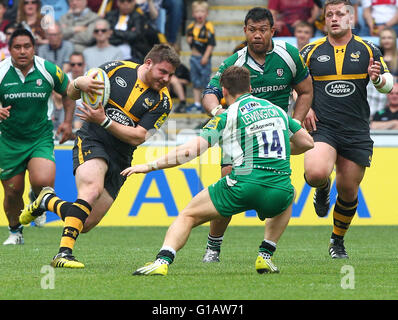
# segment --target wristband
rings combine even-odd
[[[394,79],[391,73],[384,73],[382,77],[381,75],[380,78],[383,79],[384,77],[385,82],[383,86],[375,88],[381,93],[390,93],[394,85]],[[381,83],[378,84],[381,85]],[[374,84],[375,86],[377,85],[375,84]]]
[[[375,86],[376,86],[380,85],[382,81],[382,77],[379,75],[377,80],[376,81],[372,81],[374,85]]]
[[[221,108],[222,110],[222,107],[219,103],[219,105],[210,111],[210,112],[213,117],[217,115],[216,114]]]
[[[297,120],[299,119],[292,118],[292,120],[294,120],[296,122],[301,126],[301,121]]]
[[[154,161],[149,163],[148,162],[148,166],[152,172],[153,169],[154,170],[158,170],[158,165],[156,161]]]
[[[74,89],[79,90],[81,89],[77,86],[76,81],[78,79],[74,79],[76,80],[73,80],[73,85]]]
[[[104,127],[102,128],[106,129],[110,126],[113,121],[107,117],[106,118],[101,124],[100,123],[101,127]]]

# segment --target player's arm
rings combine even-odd
[[[151,136],[148,131],[148,130],[138,124],[136,127],[127,126],[120,124],[105,117],[102,123],[97,123],[104,127],[105,127],[104,121],[111,121],[111,122],[106,129],[114,136],[120,140],[133,146],[137,146],[143,143]]]
[[[138,124],[136,127],[126,126],[113,121],[106,116],[104,109],[101,103],[96,110],[92,108],[83,102],[84,108],[78,106],[77,109],[81,112],[76,114],[79,118],[85,121],[95,123],[101,126],[108,131],[113,135],[120,140],[124,142],[132,145],[137,146],[141,144],[146,141],[147,137],[149,137],[148,130]]]
[[[387,68],[383,66],[382,62],[374,60],[373,58],[370,58],[368,69],[368,72],[370,79],[377,90],[381,93],[388,93],[392,90],[394,82],[393,75],[392,77],[391,73],[387,72],[382,73],[381,71],[386,69],[389,70]]]
[[[206,92],[205,90],[205,92],[202,99],[202,104],[206,112],[210,115],[214,116],[219,114],[223,112],[224,111],[216,94],[214,93]]]
[[[166,155],[152,162],[145,164],[137,165],[127,168],[120,173],[124,176],[129,176],[135,173],[147,173],[154,170],[158,170],[170,168],[175,167],[190,161],[194,159],[200,155],[208,149],[210,145],[206,139],[200,136],[199,136],[172,150]]]
[[[293,80],[292,87],[296,92],[297,96],[294,109],[293,117],[301,122],[304,120],[311,106],[313,98],[313,89],[312,78],[310,75],[308,67],[305,62],[304,57],[297,49],[288,44],[286,46],[287,50],[288,49],[296,67],[296,73]],[[308,52],[307,51],[305,46],[302,50],[307,56]]]
[[[207,113],[213,117],[223,112],[224,110],[221,105],[221,101],[223,98],[222,90],[220,84],[220,80],[222,72],[231,64],[224,61],[220,67],[215,75],[213,76],[208,85],[205,89],[203,93],[202,103],[203,107]]]
[[[305,129],[301,128],[290,138],[290,143],[291,153],[292,155],[296,155],[301,154],[313,148],[314,146],[314,142],[312,137]]]
[[[59,142],[61,144],[73,138],[72,125],[73,117],[75,109],[75,102],[67,96],[67,89],[69,82],[67,75],[57,66],[47,61],[45,62],[45,66],[52,76],[54,81],[54,85],[53,90],[62,96],[62,102],[64,110],[64,121],[58,126],[56,134],[59,135],[61,134],[61,138]]]
[[[64,110],[64,121],[59,125],[56,133],[57,135],[62,134],[61,138],[59,142],[61,144],[73,138],[72,126],[73,118],[75,110],[75,101],[70,98],[65,94],[63,95],[62,96],[62,102]]]
[[[10,115],[10,113],[11,105],[6,107],[3,107],[1,103],[0,104],[0,121],[7,119]]]
[[[314,142],[312,137],[306,130],[302,128],[300,123],[297,119],[292,119],[289,115],[288,120],[289,133],[290,143],[290,153],[293,155],[297,155],[305,152],[310,149],[314,148]]]
[[[94,79],[98,73],[95,72],[90,75],[86,76],[80,76],[74,80],[69,82],[67,89],[67,96],[74,100],[77,100],[81,98],[81,90],[89,94],[97,94],[99,95],[103,92],[100,90],[104,88],[104,82]]]
[[[304,120],[311,106],[313,98],[313,92],[312,77],[308,76],[299,83],[293,86],[293,87],[297,94],[297,97],[294,110],[293,117],[301,122]]]
[[[199,136],[191,140],[171,151],[166,155],[155,161],[146,164],[138,165],[128,168],[121,172],[122,175],[127,176],[131,175],[133,173],[146,173],[153,170],[171,168],[190,161],[199,156],[209,148],[222,140],[222,132],[225,127],[226,121],[226,115],[222,113],[222,115],[214,117],[204,126]]]

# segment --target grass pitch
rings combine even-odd
[[[327,250],[331,227],[288,227],[278,244],[274,262],[282,270],[280,274],[257,274],[254,268],[258,248],[263,238],[263,227],[242,227],[230,226],[224,238],[220,263],[206,264],[201,262],[209,229],[205,227],[194,228],[186,246],[179,252],[166,277],[154,277],[132,276],[133,271],[155,257],[163,241],[167,227],[98,227],[86,234],[80,235],[74,251],[76,258],[86,264],[86,269],[53,269],[48,266],[52,258],[57,252],[62,230],[60,227],[29,228],[24,228],[25,246],[0,246],[0,300],[215,300],[394,300],[398,298],[398,226],[376,226],[372,227],[352,226],[346,236],[346,247],[350,260],[332,260],[329,256]],[[7,227],[0,227],[1,242],[9,235]]]

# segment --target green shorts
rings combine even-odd
[[[259,219],[263,221],[266,218],[271,218],[280,214],[292,203],[294,196],[294,189],[290,190],[285,190],[258,184],[233,180],[228,175],[212,185],[208,187],[210,197],[217,211],[223,216],[228,217],[245,211],[254,209],[257,213]]]
[[[55,162],[54,149],[54,142],[52,133],[33,141],[22,141],[5,138],[6,137],[0,135],[0,180],[7,180],[23,172],[27,169],[27,165],[30,159],[35,158],[43,158],[51,160]]]

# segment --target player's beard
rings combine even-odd
[[[24,57],[24,59],[18,59],[16,60],[12,58],[12,63],[13,61],[14,66],[23,71],[23,70],[27,70],[31,68],[33,65],[33,59],[32,59],[28,57]]]
[[[263,43],[248,43],[248,46],[253,53],[257,55],[259,55],[263,54],[267,52],[267,46]]]
[[[157,91],[161,90],[162,88],[167,86],[169,84],[167,83],[163,83],[165,82],[159,79],[158,79],[151,74],[149,76],[149,86],[153,89]]]
[[[341,38],[345,36],[349,31],[349,29],[345,29],[341,28],[343,29],[333,30],[329,30],[329,34],[335,38]]]

